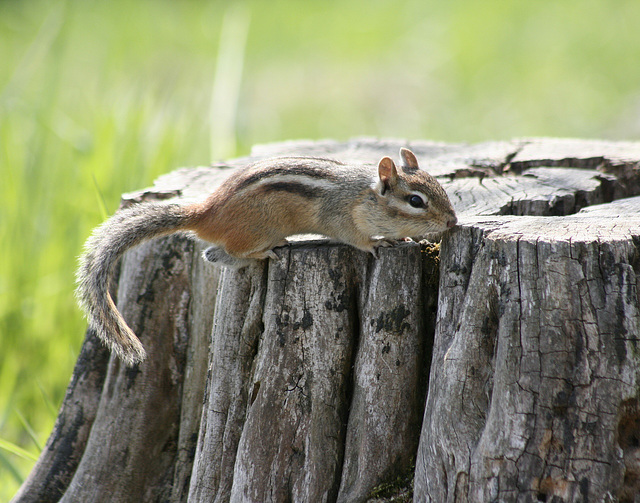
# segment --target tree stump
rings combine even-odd
[[[381,251],[380,259],[318,237],[297,237],[261,267],[239,271],[220,269],[200,258],[204,245],[180,234],[156,240],[129,251],[120,264],[117,305],[148,351],[147,361],[131,370],[123,367],[88,333],[58,418],[45,449],[14,501],[358,502],[362,501],[511,502],[640,501],[640,196],[640,143],[537,139],[469,145],[361,139],[344,142],[292,142],[256,147],[249,157],[208,168],[182,169],[160,178],[151,189],[123,196],[125,205],[148,199],[200,199],[236,168],[260,158],[294,153],[374,163],[406,146],[415,152],[422,167],[440,179],[460,217],[460,225],[445,235],[440,245],[409,242]]]

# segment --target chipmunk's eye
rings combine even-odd
[[[411,206],[415,208],[425,208],[426,206],[425,202],[423,200],[420,196],[414,194],[414,195],[409,196],[409,197],[408,201]]]

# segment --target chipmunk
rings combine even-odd
[[[402,165],[399,171],[390,157],[383,157],[377,166],[345,164],[336,160],[308,157],[284,157],[260,161],[236,173],[223,182],[204,202],[187,205],[160,203],[144,203],[119,211],[97,228],[86,243],[77,274],[77,297],[87,316],[90,325],[104,343],[129,366],[144,361],[146,355],[143,346],[119,313],[108,291],[114,264],[126,250],[148,239],[180,231],[193,231],[199,238],[217,245],[205,251],[206,259],[228,267],[241,268],[261,259],[278,258],[272,249],[286,243],[285,238],[295,234],[322,234],[376,255],[379,247],[391,246],[397,239],[441,232],[456,226],[457,218],[447,195],[435,178],[419,169],[416,157],[409,149],[401,148]]]

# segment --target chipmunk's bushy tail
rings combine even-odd
[[[94,329],[101,340],[129,366],[145,360],[146,354],[140,341],[126,323],[117,309],[109,293],[114,265],[126,250],[146,240],[187,228],[191,220],[191,213],[183,206],[152,203],[143,203],[118,212],[97,228],[85,244],[85,253],[81,256],[77,276],[76,297],[87,316],[90,328]]]

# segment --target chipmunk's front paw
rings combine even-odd
[[[272,250],[269,250],[265,252],[265,255],[266,257],[276,261],[280,259],[279,258],[277,254]]]
[[[376,240],[372,243],[372,247],[371,252],[377,260],[379,257],[379,249],[381,248],[394,247],[398,242],[398,240],[389,238],[381,238],[383,239]]]

